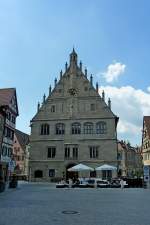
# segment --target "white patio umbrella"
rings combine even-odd
[[[106,164],[103,165],[96,168],[94,169],[98,171],[105,170],[117,170],[117,167]]]
[[[79,172],[80,171],[93,171],[94,169],[86,165],[80,163],[80,164],[74,166],[68,169],[68,171],[75,171]]]
[[[117,170],[117,167],[106,164],[103,165],[96,168],[95,169],[96,171],[111,171]],[[106,178],[107,180],[108,176],[107,172],[106,173]]]

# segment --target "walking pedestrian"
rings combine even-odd
[[[124,187],[124,180],[122,178],[120,181],[121,189],[125,188]]]

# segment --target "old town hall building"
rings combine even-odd
[[[105,101],[105,94],[104,91],[101,97],[98,92],[98,83],[96,84],[96,88],[94,88],[92,74],[88,80],[87,74],[87,70],[82,71],[82,63],[77,63],[77,55],[74,49],[70,55],[70,63],[65,65],[65,73],[61,71],[59,81],[55,80],[55,85],[53,91],[50,85],[48,97],[43,96],[43,101],[41,105],[38,102],[38,108],[36,114],[31,121],[30,153],[30,163],[29,161],[30,179],[33,181],[41,180],[45,181],[49,181],[53,179],[60,179],[63,177],[68,178],[69,175],[68,168],[80,163],[93,167],[99,166],[105,163],[117,166],[117,126],[118,118],[111,110],[111,102],[109,98],[108,105]]]

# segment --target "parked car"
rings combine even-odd
[[[121,188],[120,180],[121,182],[121,180],[117,178],[113,179],[112,178],[110,185],[111,188]],[[127,188],[128,186],[127,182],[126,181],[122,181],[124,182],[124,188]]]
[[[98,180],[97,183],[97,187],[102,188],[106,188],[110,187],[110,185],[109,181],[105,180]]]

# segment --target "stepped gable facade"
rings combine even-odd
[[[42,104],[38,103],[36,115],[32,118],[31,123],[30,152],[30,159],[29,163],[30,177],[31,181],[48,181],[56,179],[67,178],[75,175],[68,172],[68,168],[69,168],[79,163],[85,164],[94,168],[105,163],[113,165],[117,165],[117,127],[118,117],[112,112],[110,99],[108,99],[108,103],[105,102],[105,95],[104,90],[100,97],[98,83],[96,83],[96,89],[93,84],[93,78],[92,74],[88,80],[87,69],[83,71],[81,61],[78,66],[78,57],[74,49],[70,55],[70,59],[69,66],[66,62],[65,68],[65,72],[60,72],[59,80],[55,79],[54,82],[54,88],[49,87],[49,94],[47,98],[44,93]]]

